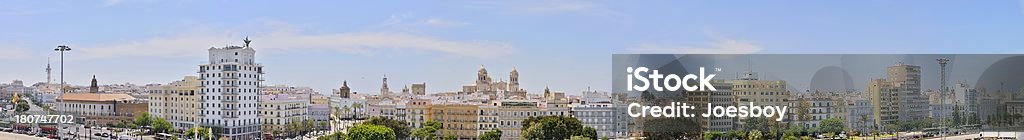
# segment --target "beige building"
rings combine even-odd
[[[737,106],[737,103],[733,99],[734,92],[732,91],[733,85],[724,81],[715,80],[710,83],[715,87],[716,91],[699,91],[685,92],[685,102],[695,106],[695,110],[709,110],[708,102],[713,106]],[[723,132],[731,130],[734,130],[734,124],[737,120],[731,117],[692,117],[691,119],[698,123],[701,131],[714,131]]]
[[[180,130],[186,130],[196,126],[195,125],[198,121],[198,96],[196,96],[197,92],[199,89],[199,81],[197,76],[186,76],[181,80],[172,82],[166,85],[158,86],[148,89],[149,97],[149,112],[152,116],[167,119],[175,129]]]
[[[431,106],[430,111],[431,114],[429,118],[434,121],[440,122],[442,124],[442,128],[439,134],[443,136],[448,135],[452,135],[459,139],[475,139],[479,136],[478,132],[479,128],[480,106],[479,104],[456,104],[435,104]]]
[[[724,83],[732,84],[733,101],[735,104],[742,105],[752,102],[759,106],[788,106],[793,107],[796,105],[790,105],[791,103],[789,99],[792,97],[791,92],[787,90],[787,85],[786,81],[780,80],[763,80],[759,79],[757,73],[747,71],[742,77],[740,77],[736,80],[728,80]],[[739,120],[732,126],[741,126],[745,123],[741,120]]]
[[[148,104],[143,100],[139,100],[127,94],[122,94],[106,93],[102,94],[94,93],[68,93],[58,98],[64,101],[60,102],[57,110],[64,114],[71,115],[84,119],[84,123],[99,126],[108,126],[113,125],[122,121],[129,122],[133,121],[135,114],[140,114],[148,111]]]
[[[424,83],[421,83],[417,84],[412,84],[411,90],[412,94],[417,95],[426,95],[426,84]]]
[[[920,66],[902,64],[901,62],[887,68],[887,75],[886,79],[876,79],[871,81],[867,90],[868,95],[870,96],[873,104],[873,110],[876,126],[885,126],[888,124],[895,124],[898,122],[909,122],[924,119],[928,113],[928,101],[920,89],[920,85],[921,81],[920,76],[921,70]]]
[[[498,105],[498,112],[499,120],[498,124],[500,129],[503,133],[501,139],[522,139],[521,133],[522,125],[522,121],[530,117],[544,116],[545,112],[542,111],[539,107],[539,102],[532,100],[501,100]]]
[[[899,112],[898,97],[897,92],[893,92],[899,89],[894,88],[891,83],[888,82],[884,79],[874,79],[870,81],[870,82],[866,91],[872,103],[872,118],[876,126],[881,126],[885,124],[893,124],[897,122],[899,117],[897,113]]]
[[[308,119],[308,112],[309,104],[308,95],[302,95],[278,94],[276,95],[262,95],[260,99],[259,108],[259,116],[258,116],[262,123],[261,128],[264,133],[272,132],[274,130],[279,130],[283,132],[287,131],[287,124],[300,122]]]
[[[431,115],[430,111],[431,101],[424,99],[412,99],[404,104],[404,111],[403,115],[404,120],[408,122],[410,127],[415,128],[422,128],[425,121],[429,120],[430,115]]]
[[[914,65],[907,65],[903,63],[898,63],[887,68],[887,81],[892,83],[897,90],[899,98],[899,121],[906,122],[923,119],[928,115],[928,100],[922,93],[921,88],[921,67]]]

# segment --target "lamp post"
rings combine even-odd
[[[61,93],[61,97],[63,97],[63,94],[66,92],[64,88],[65,84],[65,82],[63,78],[63,72],[64,65],[63,67],[64,53],[67,52],[68,52],[72,50],[71,48],[65,45],[61,45],[54,49],[54,51],[59,51],[61,55],[60,56],[61,74],[60,72],[61,85],[60,89]],[[60,100],[63,101],[63,99]]]
[[[64,57],[64,53],[72,50],[71,48],[65,45],[59,45],[58,47],[53,50],[60,52],[60,78],[61,82],[60,91],[59,98],[58,98],[60,102],[58,107],[59,109],[57,112],[61,115],[63,115],[63,110],[65,110],[64,105],[63,96],[66,91],[65,90],[65,82],[63,78],[63,72],[64,74],[63,67],[64,69],[63,63]]]

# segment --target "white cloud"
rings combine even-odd
[[[642,43],[635,47],[629,49],[630,52],[635,53],[645,53],[668,54],[747,54],[756,53],[762,50],[762,48],[748,41],[741,40],[722,39],[712,43],[703,45],[682,45],[658,43]]]
[[[425,19],[424,24],[431,26],[438,27],[452,27],[468,25],[468,23],[456,21],[448,20],[437,18],[430,18],[426,20]]]
[[[387,51],[410,51],[441,53],[459,57],[489,58],[500,57],[516,53],[516,48],[509,43],[492,41],[476,40],[453,40],[402,32],[350,32],[338,33],[304,34],[292,29],[277,29],[272,31],[264,33],[251,34],[250,38],[254,40],[252,46],[264,52],[287,52],[309,50],[331,50],[348,53],[361,53]],[[207,48],[213,47],[222,47],[226,45],[239,45],[243,36],[235,32],[204,32],[200,31],[162,37],[154,37],[140,40],[126,41],[88,46],[90,48],[82,51],[85,58],[154,57],[203,57]]]

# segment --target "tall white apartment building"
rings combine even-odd
[[[259,88],[262,84],[262,65],[255,63],[255,50],[249,46],[251,41],[246,38],[244,46],[228,46],[221,48],[209,48],[209,63],[199,65],[200,84],[200,116],[201,120],[200,125],[210,128],[219,129],[219,136],[231,139],[257,139],[260,135],[260,122],[258,115]]]

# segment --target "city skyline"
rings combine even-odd
[[[58,45],[68,45],[76,49],[68,54],[66,79],[70,84],[83,85],[95,74],[102,84],[130,82],[138,84],[166,83],[194,73],[193,65],[203,62],[203,49],[241,44],[240,38],[252,36],[254,48],[264,50],[259,55],[264,65],[272,65],[267,72],[267,83],[311,87],[325,94],[347,80],[354,91],[373,93],[378,89],[381,76],[388,75],[393,87],[426,82],[428,92],[457,91],[462,85],[470,84],[479,65],[484,65],[498,77],[516,67],[522,75],[522,87],[531,93],[538,93],[546,86],[572,94],[588,89],[611,90],[611,71],[601,70],[610,67],[610,54],[625,53],[1020,53],[1018,45],[1024,41],[1014,38],[1024,31],[1024,11],[1019,0],[976,2],[948,1],[931,2],[927,5],[903,1],[849,2],[803,1],[783,4],[772,2],[689,2],[667,1],[643,3],[627,3],[607,1],[497,2],[450,1],[444,2],[364,2],[346,1],[315,4],[226,1],[15,1],[0,7],[0,19],[17,22],[0,23],[7,31],[0,33],[0,61],[7,66],[0,75],[0,81],[21,80],[31,83],[45,81],[46,57],[56,58],[51,48]],[[886,52],[873,52],[869,50],[890,50]],[[579,77],[575,78],[547,78],[543,77]]]

